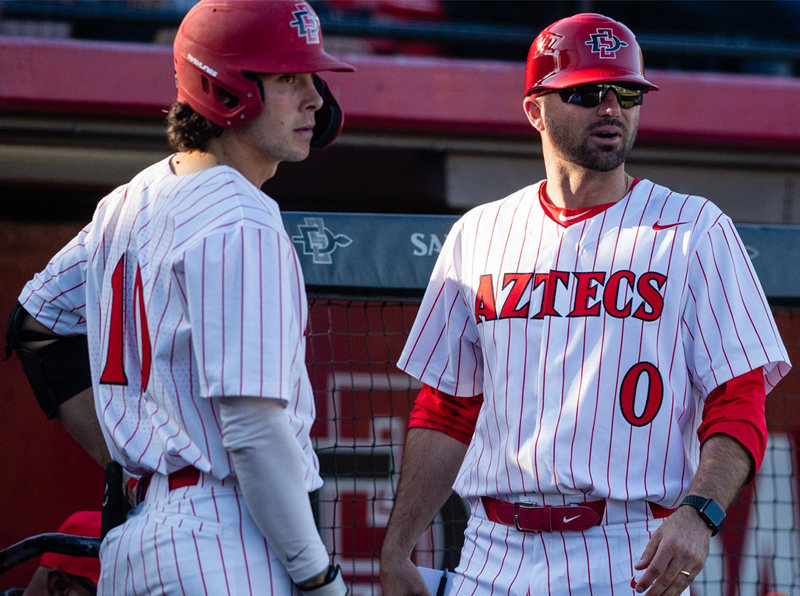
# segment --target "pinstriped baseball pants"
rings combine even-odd
[[[594,527],[582,532],[519,532],[515,528],[487,520],[479,499],[469,499],[473,514],[465,531],[465,540],[457,573],[450,596],[529,596],[564,596],[568,595],[621,596],[637,595],[631,584],[632,579],[641,577],[643,571],[635,571],[632,566],[639,558],[652,534],[663,521],[643,514],[642,519],[625,523],[611,523]],[[683,596],[690,594],[688,588]]]
[[[236,482],[230,478],[220,481],[202,473],[198,485],[169,490],[165,476],[157,474],[152,477],[144,500],[131,513],[126,522],[110,531],[102,543],[100,553],[101,573],[98,595],[130,596],[137,595],[266,595],[289,596],[295,593],[289,576],[269,547],[248,513]]]

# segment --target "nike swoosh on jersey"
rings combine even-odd
[[[653,230],[657,231],[666,229],[686,224],[691,222],[680,222],[668,223],[664,224],[657,222],[652,225]]]
[[[562,519],[562,523],[564,523],[566,524],[579,518],[581,516],[579,515],[575,515],[577,516],[569,517],[564,516]]]
[[[300,556],[306,549],[306,547],[305,547],[293,555],[286,555],[287,562],[292,562]]]

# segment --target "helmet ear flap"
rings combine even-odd
[[[316,89],[322,98],[323,102],[321,107],[315,113],[315,124],[310,145],[315,148],[324,148],[330,145],[339,135],[343,126],[344,119],[343,112],[335,98],[324,80],[318,74],[312,74],[313,80]]]

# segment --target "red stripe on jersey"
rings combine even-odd
[[[421,372],[420,376],[424,376],[425,372],[426,372],[431,361],[436,353],[439,343],[446,332],[446,328],[442,327],[436,340],[433,345],[428,358]],[[437,383],[441,381],[441,374]],[[449,364],[449,355],[447,360]],[[452,310],[452,304],[451,307]]]
[[[640,211],[639,219],[630,252],[630,258],[628,264],[629,269],[633,269],[634,257],[637,253],[637,246],[642,228],[642,223],[645,217],[647,201],[646,200]],[[630,484],[627,480],[629,474],[631,458],[633,438],[633,426],[628,427],[628,448],[626,466],[626,497],[630,498]],[[643,340],[640,333],[639,348],[639,355],[641,355],[642,345]],[[650,257],[648,264],[648,271],[652,262],[653,248],[651,248]],[[618,375],[617,380],[618,382],[616,386],[621,388],[625,383],[625,378],[620,385]],[[624,337],[624,333],[625,319],[622,322],[622,337]],[[652,193],[653,187],[651,187],[651,193],[648,197],[648,201]],[[630,198],[631,193],[628,193],[627,197]],[[649,436],[648,438],[648,452],[649,450]],[[609,477],[609,487],[610,485],[610,474]],[[621,348],[620,355],[623,353]],[[621,395],[618,397],[621,399]],[[618,373],[620,372],[618,368]],[[652,426],[650,430],[652,431]]]
[[[728,295],[727,286],[724,275],[719,271],[719,264],[715,252],[715,245],[711,242],[711,256],[717,276],[720,280],[720,284],[725,300],[725,304],[728,310],[732,324],[743,355],[747,361],[748,367],[751,367],[750,359],[744,346],[737,322],[737,317],[734,313],[731,304],[731,300]],[[730,248],[728,245],[728,250],[730,254]],[[747,313],[747,308],[743,310]]]
[[[227,311],[225,304],[226,293],[225,289],[226,277],[226,261],[225,254],[228,237],[224,234],[222,237],[220,281],[220,298],[221,304],[220,311],[217,316],[219,316],[221,321],[221,337],[220,374],[220,392],[223,397],[225,396],[226,378],[225,372],[226,358],[227,353],[226,348],[226,324],[225,315]]]
[[[699,330],[702,343],[705,350],[708,361],[712,362],[714,361],[703,331],[702,322],[697,314],[695,316],[695,327]],[[713,367],[710,367],[710,372],[714,380],[715,385],[720,385],[716,373]],[[696,304],[699,304],[698,299],[690,286],[689,291],[692,298]],[[711,388],[704,387],[709,393]],[[713,317],[713,305],[710,309]],[[721,334],[721,330],[717,324],[717,329]],[[703,379],[698,374],[697,379]],[[697,313],[697,306],[694,311]],[[692,338],[696,341],[697,338]],[[697,376],[697,371],[695,371],[695,372]]]
[[[503,444],[500,453],[508,452],[508,442],[510,438],[509,415],[509,400],[514,401],[518,396],[509,397],[509,386],[506,382],[504,400],[504,418],[506,422],[506,433],[502,434]],[[509,240],[512,236],[513,222],[517,222],[517,213],[522,203],[523,195],[520,195],[513,210],[511,218],[512,225],[506,238],[500,263],[500,271],[502,271]],[[512,290],[506,303],[513,308],[518,301],[525,287],[520,288],[515,297],[515,286],[512,285]],[[502,457],[505,465],[509,493],[512,489],[511,474],[509,466],[509,461],[508,457]],[[527,235],[523,229],[521,234],[522,240],[517,259],[517,271],[520,267],[521,257]],[[524,306],[519,313],[515,313],[511,316],[521,316],[527,320],[528,306]],[[512,334],[509,329],[507,336],[507,351],[510,352]],[[520,274],[525,281],[526,287],[530,282],[532,274]],[[511,363],[506,359],[506,378],[510,377],[509,367]],[[502,282],[506,288],[506,279],[516,274],[506,274]],[[530,215],[530,210],[528,210],[528,218]]]
[[[575,440],[577,436],[580,400],[575,400],[575,419],[573,427],[570,449],[569,467],[570,475],[574,486],[574,470],[573,465]],[[562,387],[566,387],[567,377],[566,358],[562,365]],[[567,338],[571,336],[570,332],[573,321],[570,317],[567,322],[567,328],[566,332]],[[576,251],[575,258],[575,262],[573,266],[573,271],[578,271],[579,255],[578,251]],[[578,393],[582,396],[582,385],[581,380],[583,376],[582,368],[579,374],[579,382]],[[561,411],[559,411],[559,418],[556,429],[555,435],[557,436],[557,430],[561,417]],[[556,460],[554,451],[553,464],[553,469],[555,470]],[[584,332],[584,349],[586,340]],[[587,325],[584,319],[583,324]],[[576,323],[580,326],[581,322]],[[583,231],[580,236],[583,237]]]
[[[499,470],[492,471],[495,454],[497,454],[497,465],[499,465],[503,455],[497,450],[490,450],[489,455],[489,465],[487,468],[487,475],[491,473],[495,480],[495,489],[499,494]],[[487,240],[487,247],[494,245],[494,237],[500,215],[500,209],[495,211],[490,233]],[[494,395],[488,404],[496,411],[491,417],[495,422],[495,429],[497,432],[497,437],[499,442],[500,434],[497,412],[497,400]],[[491,340],[494,345],[492,351],[497,353],[497,339],[496,337],[497,325],[492,326]],[[482,270],[487,272],[489,265],[489,261],[491,254],[491,250],[484,250],[485,258]],[[476,227],[480,228],[480,220],[483,216],[483,211]],[[500,262],[501,266],[504,252],[502,252]],[[488,484],[489,480],[487,476],[486,483]],[[478,250],[473,253],[478,255]],[[505,237],[507,242],[508,236]]]
[[[283,330],[284,317],[278,317],[279,323],[279,382],[278,386],[283,388],[283,380],[284,364],[283,360],[284,354],[284,328]],[[283,297],[281,288],[274,288],[274,290],[278,296],[278,312],[284,312]],[[278,279],[283,279],[283,259],[279,258],[278,261]],[[278,235],[277,240],[278,253],[280,253],[281,247],[281,239]],[[289,396],[277,396],[287,398]]]
[[[264,390],[264,342],[259,342],[259,362],[260,382],[259,386],[262,394]],[[263,262],[263,251],[259,251],[258,258],[258,278],[259,282],[258,287],[263,289],[263,273],[264,269]],[[264,338],[264,316],[259,316],[259,336]],[[259,313],[263,313],[263,292],[259,292]],[[257,233],[258,241],[258,245],[262,247],[262,231],[260,228]]]
[[[243,390],[244,364],[244,335],[242,332],[239,336],[239,371],[240,377],[238,394],[242,396]],[[240,259],[239,282],[239,293],[243,301],[245,298],[245,257]],[[239,329],[244,329],[244,308],[240,308],[240,312]],[[240,254],[245,255],[244,233],[240,237]]]
[[[206,353],[205,342],[206,338],[205,321],[208,319],[205,311],[205,294],[206,278],[205,274],[206,260],[205,252],[206,252],[207,241],[204,237],[202,245],[201,284],[200,303],[201,318],[200,323],[201,332],[200,347],[202,362],[202,372],[206,384],[208,384],[206,357]]]
[[[405,361],[404,366],[408,364],[412,357],[421,340],[432,315],[434,314],[436,305],[444,292],[445,287],[444,282],[440,287],[437,294],[419,331],[414,344],[409,352],[408,356]],[[428,363],[432,357],[435,350],[435,344],[427,361]],[[426,365],[423,369],[423,373],[427,366],[427,362]],[[444,330],[444,329],[441,330],[440,337]]]
[[[462,350],[463,342],[461,341],[466,333],[467,328],[468,324],[468,320],[466,318],[463,323],[462,329],[459,337],[457,358],[456,373],[456,378],[457,380],[461,378],[460,374],[462,362]],[[454,390],[457,394],[459,391],[459,387],[457,383]],[[441,376],[437,385],[437,389],[441,382]],[[455,307],[455,300],[452,306]]]
[[[54,302],[60,297],[69,293],[81,287],[85,286],[85,281],[79,283],[74,286],[69,288],[54,296],[49,300],[50,303]]]
[[[520,399],[519,419],[520,423],[517,431],[518,435],[518,439],[516,451],[516,458],[520,475],[523,492],[527,492],[527,487],[525,486],[523,469],[520,463],[519,455],[521,451],[521,447],[523,432],[522,428],[523,414],[525,406],[525,399]],[[541,251],[543,240],[545,236],[543,232],[546,220],[542,217],[538,236],[539,240],[533,261],[534,265],[538,263]],[[524,356],[523,361],[526,371],[528,364],[528,341],[524,342]],[[526,395],[526,387],[527,375],[523,375],[520,396]],[[534,290],[533,283],[529,287],[528,301],[531,302]],[[525,327],[525,337],[527,337],[530,322],[530,318],[526,318]],[[530,218],[530,209],[528,215]],[[527,219],[526,221],[526,230],[527,228]]]
[[[677,347],[680,336],[680,322],[677,329],[668,331],[674,338],[672,349],[672,357],[669,362],[669,370],[665,378],[672,378],[672,372],[674,368],[676,358],[679,353]],[[672,263],[676,250],[676,244],[677,235],[673,235],[665,274],[668,278],[672,269]],[[648,438],[648,458],[645,464],[645,473],[644,480],[645,492],[649,494],[648,482],[650,462],[650,441],[652,430]],[[666,494],[667,461],[665,456],[662,461],[661,486],[661,493]],[[670,444],[672,438],[674,410],[670,403],[670,420],[667,433],[666,444]],[[677,220],[681,221],[685,209],[691,195],[685,195],[683,202],[678,210]],[[662,200],[662,204],[659,214],[659,221],[664,214],[668,201],[674,192],[670,191]],[[656,333],[656,343],[661,336],[663,319],[659,317]],[[681,287],[686,287],[689,271],[687,267]],[[652,184],[648,201],[649,202],[656,184]],[[656,364],[660,371],[662,363],[657,360]],[[686,394],[682,398],[686,401]],[[653,247],[655,248],[655,241]],[[683,478],[681,484],[683,485]]]
[[[728,220],[725,227],[727,231],[723,236],[725,242],[729,252],[733,259],[734,252],[731,246],[730,240],[730,236],[736,234],[732,221]],[[738,256],[749,264],[749,258],[744,249],[742,243],[735,243],[739,250]],[[748,304],[748,308],[743,309],[748,318],[751,328],[757,328],[753,320],[751,312],[752,305]],[[767,352],[760,334],[756,335],[765,357],[768,358]],[[742,282],[739,281],[739,269],[734,269],[734,274],[736,281],[736,287],[743,287]],[[770,307],[766,304],[765,299],[762,294],[761,299],[762,308],[767,312],[771,314]],[[750,283],[757,284],[757,280],[754,279],[752,269],[748,268],[747,270],[750,276]],[[778,342],[780,339],[777,335],[776,328],[773,327],[773,336]]]
[[[597,425],[597,418],[600,402],[600,391],[601,387],[600,383],[596,383],[595,399],[593,419],[590,433],[590,437],[588,450],[587,467],[590,483],[594,484],[592,460],[594,451],[594,436]],[[598,242],[605,228],[607,212],[603,212],[600,225],[598,231]],[[602,322],[601,338],[600,345],[603,346],[605,342],[606,317],[603,317]],[[603,364],[603,358],[598,359],[597,378],[602,378]],[[597,269],[597,259],[599,255],[595,252],[593,264],[593,268]]]
[[[751,263],[750,258],[745,249],[743,243],[739,242],[735,243],[739,251],[739,255],[743,261],[749,264]],[[729,236],[738,236],[732,221],[728,220],[726,224],[729,233],[725,235],[726,241],[728,241]],[[762,312],[769,314],[771,317],[771,309],[766,300],[766,298],[762,293],[760,300],[762,308]],[[760,283],[757,279],[753,267],[746,268],[750,278],[749,282],[754,285],[759,285]],[[772,326],[772,333],[774,341],[780,344],[782,340],[779,335],[778,330],[776,326]],[[751,316],[752,305],[748,304],[747,314]],[[758,337],[763,346],[763,342],[760,335]]]
[[[620,254],[620,238],[624,229],[622,224],[625,220],[630,205],[630,201],[625,201],[624,208],[619,220],[620,224],[616,226],[616,238],[611,263],[610,270],[616,270],[616,265],[617,257],[621,254],[630,256],[629,267],[633,257],[633,250],[636,244],[629,250],[623,250]],[[610,442],[607,450],[608,455],[606,463],[606,483],[611,486],[610,478],[612,447],[612,443]],[[615,425],[616,417],[611,415],[610,422],[609,436],[615,436]],[[619,335],[621,339],[625,337],[625,324],[628,319],[622,318],[620,325]],[[622,339],[619,343],[619,352],[616,359],[617,363],[621,362],[624,348]],[[616,373],[616,377],[614,387],[620,387],[620,368],[618,365]],[[628,489],[628,478],[626,472],[625,484],[627,492]],[[601,341],[601,345],[605,345],[605,338]]]

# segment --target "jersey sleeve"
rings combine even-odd
[[[466,300],[461,277],[461,224],[457,222],[446,238],[434,268],[419,310],[404,348],[398,361],[399,368],[433,388],[455,396],[470,397],[483,393],[482,353],[478,341],[476,325]]]
[[[180,271],[184,278],[181,282],[185,289],[188,315],[192,328],[192,347],[196,364],[200,370],[199,377],[202,397],[245,396],[268,397],[287,400],[298,392],[296,371],[305,364],[305,346],[304,333],[307,315],[307,307],[302,273],[291,242],[283,230],[266,227],[242,227],[231,231],[208,236],[188,249],[182,256]]]
[[[43,271],[36,274],[24,287],[18,299],[20,303],[34,318],[57,334],[64,335],[87,334],[85,317],[86,303],[86,291],[87,257],[85,240],[91,224],[80,232],[51,259]]]
[[[720,215],[700,240],[690,257],[687,290],[688,294],[682,320],[682,339],[688,358],[688,366],[694,382],[705,396],[725,382],[762,366],[767,394],[790,369],[789,359],[767,301],[745,248],[731,221],[727,216]]]

